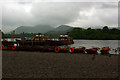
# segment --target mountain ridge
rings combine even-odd
[[[49,31],[55,29],[49,25],[37,25],[35,26],[31,26],[33,27],[27,26],[21,26],[17,28],[13,31],[15,31],[15,33],[19,34],[23,32],[28,33],[33,32],[34,33],[38,32],[36,33],[45,33]]]
[[[46,33],[44,34],[51,35],[55,35],[66,34],[72,30],[74,28],[71,26],[65,25],[61,25],[59,26],[53,30],[49,31]]]
[[[51,27],[53,26],[47,25],[37,25],[33,26],[21,26],[17,28],[14,30],[16,34],[19,34],[23,32],[28,33],[32,33],[30,32],[36,33],[40,33],[50,35],[56,34],[54,35],[59,34],[57,35],[63,34],[67,34],[65,33],[69,32],[74,28],[80,28],[85,29],[81,27],[75,27],[67,25],[61,25],[55,28]],[[96,29],[101,29],[104,27],[91,27],[93,30],[93,28]],[[119,27],[108,27],[111,28],[119,28],[120,29]],[[88,26],[88,28],[89,28],[89,27]]]

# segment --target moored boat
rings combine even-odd
[[[8,46],[11,50],[42,50],[40,51],[54,50],[55,46],[59,46],[66,45],[74,44],[74,42],[72,38],[70,37],[67,36],[69,35],[60,35],[59,37],[55,38],[51,38],[47,36],[41,35],[35,35],[35,37],[30,39],[26,39],[23,35],[21,39],[22,40],[17,40],[16,38],[16,41],[12,42],[14,41],[2,41],[2,43],[5,47],[1,49],[8,50]],[[16,45],[17,46],[14,45],[15,43]]]
[[[69,52],[71,53],[75,52],[76,53],[85,53],[85,49],[87,48],[81,46],[81,47],[78,48],[72,47],[69,48]]]
[[[104,47],[100,50],[101,54],[109,54],[110,48],[108,47]]]
[[[92,48],[84,50],[88,53],[86,54],[97,54],[98,52],[97,53],[98,48]]]

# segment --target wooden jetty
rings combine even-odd
[[[61,35],[57,38],[50,38],[49,36],[39,35],[38,35],[31,33],[31,37],[29,34],[27,37],[24,37],[24,33],[25,32],[21,33],[21,40],[16,39],[16,41],[14,41],[14,33],[12,33],[12,40],[10,41],[6,41],[8,40],[3,39],[2,44],[2,49],[5,50],[36,50],[34,51],[39,50],[46,51],[51,50],[55,50],[53,49],[57,46],[67,45],[74,44],[74,42],[72,38],[67,36],[68,35]]]

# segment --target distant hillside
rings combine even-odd
[[[38,25],[34,26],[30,27],[32,26],[21,26],[15,29],[15,33],[17,33],[18,34],[23,32],[28,33],[32,32],[35,33],[45,33],[54,29],[54,28],[48,25]]]
[[[73,28],[73,27],[66,25],[62,25],[58,27],[53,30],[47,32],[46,34],[51,35],[55,35],[66,34],[66,33],[71,31]]]

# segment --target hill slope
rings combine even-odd
[[[65,34],[73,29],[73,27],[66,25],[62,25],[58,27],[51,31],[49,31],[45,34],[52,35],[56,35]]]
[[[23,32],[28,33],[32,32],[35,33],[45,33],[49,31],[54,29],[54,28],[48,25],[38,25],[34,26],[30,27],[32,26],[21,26],[15,29],[15,33],[17,33],[18,34]]]

